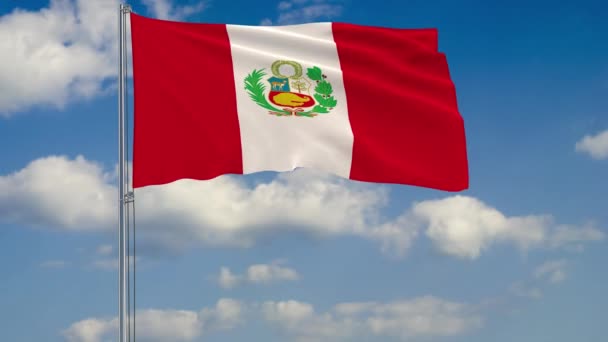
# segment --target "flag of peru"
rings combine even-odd
[[[468,188],[469,181],[464,122],[458,110],[455,88],[451,80],[445,54],[438,52],[437,30],[433,29],[395,29],[338,23],[316,23],[274,27],[188,23],[159,20],[131,14],[135,114],[133,176],[133,187],[164,184],[185,178],[205,180],[224,174],[248,174],[263,171],[290,171],[298,167],[319,169],[345,178],[368,182],[405,184],[448,191],[460,191]]]

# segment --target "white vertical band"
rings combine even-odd
[[[299,167],[317,168],[347,178],[349,177],[352,158],[353,135],[349,120],[346,97],[337,49],[333,38],[331,22],[299,25],[266,27],[227,25],[231,47],[243,157],[243,170],[244,174],[262,171],[289,171]],[[328,114],[320,114],[314,117],[278,116],[269,114],[269,110],[261,107],[252,100],[245,89],[244,80],[253,70],[263,69],[266,74],[262,80],[265,86],[266,99],[272,84],[267,80],[272,77],[271,65],[278,60],[295,61],[301,65],[305,77],[307,68],[319,67],[332,87],[337,104]],[[316,83],[312,81],[308,93],[314,96]],[[289,65],[284,73],[289,74]]]

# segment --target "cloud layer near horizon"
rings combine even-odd
[[[221,298],[213,308],[204,308],[198,312],[187,310],[162,310],[156,309],[140,310],[137,315],[138,339],[151,342],[159,341],[193,341],[211,331],[229,330],[249,321],[260,320],[277,329],[289,340],[302,341],[348,341],[357,336],[394,337],[400,340],[407,340],[413,337],[434,337],[459,335],[480,328],[483,323],[483,317],[475,305],[450,301],[431,296],[424,296],[406,300],[399,300],[388,302],[349,302],[337,304],[325,312],[317,312],[312,304],[295,300],[244,303],[230,298]],[[74,323],[62,332],[68,342],[100,342],[117,330],[117,318],[89,318]]]

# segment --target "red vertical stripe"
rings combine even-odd
[[[342,67],[350,121],[354,136],[353,156],[350,178],[363,181],[406,184],[451,191],[459,191],[468,188],[468,172],[464,123],[458,111],[455,91],[444,55],[437,52],[436,30],[408,30],[371,27],[333,23],[333,33]]]
[[[133,187],[168,183],[182,178],[209,179],[228,173],[242,173],[242,160],[240,134],[238,121],[230,44],[225,25],[183,23],[157,20],[131,14],[133,58],[135,126],[134,133]]]

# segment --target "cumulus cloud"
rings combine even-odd
[[[303,171],[280,175],[270,182],[249,186],[241,178],[227,176],[204,182],[185,180],[162,186],[145,188],[136,190],[137,220],[142,239],[170,248],[180,249],[195,243],[230,246],[251,246],[261,236],[275,232],[301,231],[320,238],[347,235],[370,237],[374,233],[368,228],[375,226],[380,208],[387,200],[386,188],[352,184],[338,178]],[[72,159],[62,156],[53,156],[33,161],[23,169],[0,178],[0,222],[17,223],[71,230],[114,231],[117,193],[114,172],[104,172],[100,166],[81,157]],[[373,236],[379,240],[383,237]]]
[[[483,250],[487,249],[490,245],[499,241],[510,241],[524,248],[540,244],[545,240],[546,230],[551,219],[547,216],[537,216],[507,217],[499,211],[472,197],[460,196],[454,196],[445,199],[426,201],[414,205],[413,212],[416,216],[425,221],[428,226],[426,233],[429,238],[434,241],[440,250],[448,254],[466,258],[477,258]]]
[[[138,338],[144,341],[193,341],[212,331],[230,330],[248,321],[259,323],[264,322],[274,328],[278,328],[291,341],[348,341],[358,336],[386,338],[395,338],[403,340],[420,337],[428,338],[460,335],[481,327],[484,320],[479,309],[474,305],[446,300],[431,296],[424,296],[411,299],[386,302],[349,302],[336,304],[325,312],[318,312],[312,304],[295,300],[255,302],[245,303],[229,298],[220,299],[214,307],[204,308],[198,312],[187,310],[163,310],[153,309],[137,311]],[[89,318],[73,324],[62,332],[68,342],[103,342],[117,330],[117,318]]]
[[[497,243],[511,243],[524,250],[536,247],[551,247],[556,248],[565,247],[586,242],[604,240],[605,233],[591,226],[578,227],[574,226],[556,225],[552,216],[546,215],[507,216],[496,209],[475,198],[460,195],[438,200],[431,200],[414,204],[412,212],[426,227],[426,234],[443,253],[459,257],[474,259],[480,256],[482,252]]]
[[[104,81],[115,77],[117,48],[116,42],[117,28],[116,14],[119,0],[52,0],[48,7],[35,11],[28,11],[19,9],[0,17],[0,48],[3,52],[0,56],[0,90],[0,116],[7,116],[15,112],[27,109],[33,105],[50,105],[61,108],[72,99],[89,98],[104,91]]]
[[[239,301],[234,299],[226,298],[222,298],[216,304],[215,308],[204,308],[199,315],[201,320],[206,323],[207,330],[229,330],[237,326],[243,322],[243,317],[247,310],[247,306]]]
[[[293,269],[288,267],[284,267],[277,263],[271,264],[256,264],[249,267],[246,274],[247,280],[252,283],[262,284],[265,283],[269,283],[275,281],[294,281],[299,279],[298,273]]]
[[[204,10],[207,6],[206,1],[199,1],[193,4],[182,5],[178,5],[169,0],[141,0],[151,14],[160,19],[175,20],[179,21]]]
[[[33,161],[20,171],[4,176],[0,176],[0,222],[18,223],[31,225],[52,227],[69,230],[94,230],[107,229],[115,225],[117,193],[116,187],[111,184],[112,174],[103,172],[101,166],[86,160],[79,156],[72,160],[62,157],[51,156]]]
[[[338,17],[342,14],[343,8],[342,1],[328,0],[288,0],[284,1],[280,1],[277,6],[278,13],[276,19],[264,18],[260,24],[266,26],[274,23],[281,25],[298,24],[312,22],[319,20],[329,20]]]
[[[279,261],[274,261],[273,263],[267,264],[256,264],[249,266],[244,274],[235,274],[227,267],[221,267],[219,276],[217,278],[218,283],[222,288],[227,289],[233,288],[239,285],[246,284],[267,284],[284,281],[295,281],[301,278],[295,269],[284,266],[282,266],[283,262]]]
[[[523,250],[534,248],[580,248],[584,243],[604,240],[605,233],[591,225],[577,226],[556,224],[550,215],[508,216],[478,199],[460,195],[415,203],[396,218],[383,218],[382,211],[389,200],[386,186],[353,182],[329,175],[300,168],[293,172],[280,174],[271,181],[247,184],[242,176],[224,176],[208,181],[181,180],[167,185],[145,187],[136,191],[137,221],[140,241],[149,246],[175,251],[201,244],[238,247],[251,247],[262,237],[278,233],[301,232],[317,238],[352,236],[378,242],[382,250],[390,255],[404,256],[416,238],[423,234],[444,254],[473,260],[495,244],[511,244]],[[33,161],[21,170],[0,177],[0,223],[14,223],[77,231],[115,231],[117,196],[115,173],[106,171],[98,164],[79,156],[73,159],[62,156],[52,156]]]
[[[382,251],[387,255],[397,257],[404,257],[406,253],[412,245],[414,240],[418,237],[420,229],[420,220],[412,214],[411,211],[409,211],[393,220],[387,221],[379,225],[369,228],[367,235],[368,238],[380,242]]]
[[[187,310],[163,310],[155,309],[141,310],[137,312],[137,335],[139,340],[150,342],[159,342],[170,341],[183,342],[192,341],[210,331],[232,329],[240,322],[243,308],[241,303],[233,299],[223,298],[218,301],[214,308],[204,308],[198,312]],[[106,341],[114,335],[118,328],[118,318],[90,318],[75,323],[63,331],[63,335],[68,342],[99,342]]]
[[[324,341],[351,340],[356,336],[396,337],[401,340],[407,340],[414,337],[434,337],[459,335],[481,327],[483,320],[479,312],[472,306],[468,304],[448,301],[430,296],[426,296],[407,300],[390,302],[386,303],[372,302],[362,302],[340,303],[327,312],[318,313],[311,304],[293,300],[276,302],[272,301],[263,303],[261,309],[267,321],[280,328],[288,335],[302,341]]]
[[[584,136],[581,140],[576,143],[575,147],[576,151],[590,155],[594,159],[608,159],[608,130],[598,133],[595,135],[588,135]]]
[[[154,230],[154,234],[162,235],[165,241],[176,240],[175,229],[184,241],[175,241],[176,245],[191,241],[202,241],[206,243],[247,247],[253,245],[260,236],[278,232],[301,231],[320,238],[346,235],[365,236],[369,234],[368,227],[374,224],[379,208],[386,200],[385,191],[379,188],[351,185],[340,179],[303,170],[292,173],[281,174],[270,182],[249,186],[242,182],[242,178],[232,177],[222,177],[208,182],[180,181],[166,186],[145,188],[137,191],[138,215],[143,226],[170,226],[174,229],[169,236],[163,236],[167,233],[165,229]]]
[[[100,342],[103,335],[115,330],[118,329],[118,319],[106,320],[91,318],[74,323],[67,329],[63,331],[64,337],[70,342]]]
[[[226,267],[221,267],[219,276],[217,277],[217,281],[220,286],[221,287],[225,289],[230,289],[236,287],[241,281],[242,276],[237,275],[233,273],[232,273],[230,269]]]

